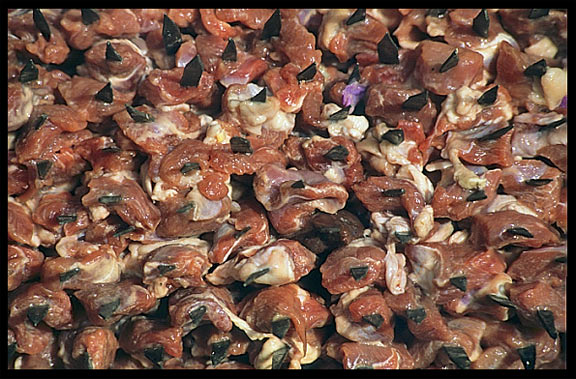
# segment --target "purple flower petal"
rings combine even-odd
[[[560,104],[560,108],[567,108],[567,96],[564,96]]]
[[[359,102],[366,90],[367,86],[359,83],[355,81],[344,88],[343,93],[342,101],[344,106],[351,106],[350,112],[352,112],[354,108]]]

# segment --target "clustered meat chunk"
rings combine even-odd
[[[8,9],[7,75],[8,191],[8,334],[8,369],[565,369],[567,316],[567,9],[58,9]]]

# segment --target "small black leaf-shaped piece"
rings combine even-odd
[[[101,306],[100,307],[98,311],[99,316],[106,320],[107,319],[111,317],[118,308],[121,302],[120,298],[117,299],[112,301]]]
[[[99,21],[100,17],[97,12],[92,9],[81,9],[81,15],[82,23],[87,26],[90,25],[95,22]]]
[[[526,370],[531,370],[535,368],[536,356],[536,348],[534,344],[530,345],[516,349],[523,365]]]
[[[428,102],[428,92],[429,91],[425,90],[424,91],[418,94],[411,96],[402,104],[402,108],[405,110],[412,111],[418,111],[422,109]]]
[[[291,188],[300,189],[305,188],[305,183],[301,180],[297,180],[299,181],[295,181],[291,186]]]
[[[504,135],[513,128],[512,124],[505,127],[499,129],[491,133],[476,139],[480,142],[483,142],[498,139]]]
[[[465,351],[462,347],[458,346],[446,346],[446,345],[442,347],[449,358],[458,368],[463,369],[469,369],[471,362]]]
[[[43,180],[45,179],[53,164],[52,161],[48,160],[37,161],[36,165],[38,177],[39,179]]]
[[[99,91],[98,91],[94,97],[98,100],[108,104],[113,103],[113,92],[110,81],[108,83]]]
[[[337,145],[329,150],[328,152],[323,155],[323,157],[332,161],[346,161],[347,158],[349,154],[349,152],[347,148],[341,145]]]
[[[555,261],[553,262],[560,263],[566,263],[567,261],[567,256],[565,255],[561,255],[559,256],[553,260]]]
[[[111,147],[107,147],[100,150],[103,152],[113,153],[117,153],[123,150],[118,147],[114,146],[109,146]]]
[[[289,345],[284,345],[284,347],[280,349],[279,349],[272,353],[272,369],[281,369],[287,356],[290,349]]]
[[[68,224],[66,223],[74,222],[77,220],[77,216],[75,215],[61,215],[57,216],[58,225]]]
[[[547,64],[545,60],[546,59],[542,59],[527,67],[523,72],[525,76],[530,77],[536,77],[540,78],[541,77],[546,73],[547,69]]]
[[[271,322],[271,325],[272,333],[279,338],[284,338],[287,332],[291,325],[291,321],[290,318],[286,317],[282,317],[276,319]]]
[[[466,198],[466,201],[470,202],[474,201],[478,201],[483,200],[487,198],[487,196],[484,191],[485,190],[477,190],[473,192]]]
[[[366,277],[369,267],[367,266],[359,266],[357,267],[351,267],[349,271],[351,276],[357,281],[359,281]]]
[[[477,101],[478,104],[484,106],[492,105],[496,101],[499,87],[498,84],[490,89],[483,93]]]
[[[242,236],[247,233],[247,232],[251,230],[251,226],[247,226],[241,230],[237,231],[234,232],[233,237],[236,239],[240,238]]]
[[[22,83],[26,83],[28,82],[37,80],[39,72],[37,67],[34,63],[32,59],[29,59],[24,66],[21,71],[19,75],[19,81]]]
[[[244,283],[243,286],[245,287],[251,284],[258,278],[268,273],[270,270],[269,268],[265,268],[254,272],[250,275],[248,277]]]
[[[200,169],[200,164],[196,162],[188,162],[184,164],[180,170],[180,171],[182,174],[186,174],[189,172]]]
[[[467,286],[467,280],[466,276],[460,276],[456,277],[453,277],[449,279],[450,283],[460,290],[461,291],[466,292]]]
[[[73,269],[68,271],[60,274],[59,277],[60,282],[64,282],[70,279],[78,274],[82,270],[79,268],[75,268]]]
[[[158,346],[160,347],[156,347],[144,349],[144,356],[156,365],[159,365],[161,361],[162,362],[164,354],[164,347],[162,346]]]
[[[114,235],[112,236],[116,238],[121,236],[132,232],[136,229],[134,226],[131,225],[124,228],[119,228],[116,233],[112,234]]]
[[[556,339],[558,337],[558,333],[555,326],[553,312],[549,310],[537,309],[537,315],[541,325],[552,339]]]
[[[87,351],[86,351],[80,355],[76,360],[78,368],[81,369],[90,369],[90,370],[94,368],[92,359]]]
[[[356,63],[354,63],[352,71],[348,80],[347,84],[349,84],[355,81],[360,81],[361,77],[359,70],[359,65],[356,61]]]
[[[233,153],[237,153],[248,154],[252,153],[253,151],[251,147],[250,141],[242,137],[235,136],[230,139],[230,141],[231,149]]]
[[[456,48],[444,62],[441,66],[439,70],[440,74],[446,72],[454,67],[458,65],[459,60],[458,49]]]
[[[165,49],[168,55],[174,55],[178,50],[182,43],[182,38],[179,27],[165,14],[163,20],[162,36]]]
[[[512,235],[516,235],[529,238],[533,238],[534,236],[526,229],[522,227],[515,227],[507,229],[506,228],[506,232]]]
[[[263,28],[262,33],[260,39],[263,40],[267,40],[272,37],[280,35],[281,25],[281,17],[280,10],[276,9],[269,19],[266,22]]]
[[[307,81],[313,79],[316,74],[317,70],[316,63],[314,62],[307,67],[305,69],[298,73],[296,77],[298,81]]]
[[[48,119],[48,115],[46,113],[42,113],[35,119],[32,125],[35,130],[38,130],[45,122]]]
[[[366,17],[366,9],[358,9],[346,20],[346,25],[351,25],[358,22],[363,21]]]
[[[102,204],[114,204],[118,203],[122,201],[122,196],[120,195],[106,195],[98,198],[98,202]]]
[[[122,62],[123,59],[121,55],[115,50],[110,41],[106,41],[106,46],[105,57],[107,61],[120,62]]]
[[[399,188],[395,189],[391,189],[383,190],[381,192],[382,196],[387,197],[399,197],[405,194],[405,189],[403,188]]]
[[[211,345],[211,351],[210,356],[212,365],[215,366],[222,362],[226,358],[229,346],[230,346],[231,342],[229,339],[225,339],[216,342]]]
[[[516,309],[517,308],[515,304],[510,301],[507,297],[499,295],[493,294],[488,294],[487,297],[488,298],[499,305],[502,306],[512,309]]]
[[[7,346],[7,355],[9,364],[16,354],[17,344],[15,341]]]
[[[529,19],[535,19],[546,16],[549,14],[550,9],[540,9],[536,8],[538,9],[531,9],[528,16]]]
[[[343,120],[347,118],[349,114],[350,106],[347,106],[328,116],[328,120],[331,121],[338,121]]]
[[[485,38],[487,38],[490,24],[490,21],[488,13],[486,9],[482,9],[480,13],[473,19],[473,25],[472,27],[475,32],[479,35]]]
[[[266,102],[267,94],[266,88],[263,88],[263,89],[251,98],[250,97],[250,101],[256,102],[260,102],[262,103]]]
[[[176,210],[176,211],[177,214],[181,214],[185,213],[189,211],[195,207],[195,203],[193,202],[191,202],[187,204]]]
[[[189,316],[191,320],[191,326],[194,328],[198,326],[202,320],[207,310],[206,306],[203,305],[196,308],[189,312]]]
[[[539,128],[539,131],[547,131],[553,129],[555,129],[561,125],[565,123],[566,123],[567,119],[565,117],[561,119],[550,123]]]
[[[408,231],[409,232],[397,232],[397,230],[394,234],[395,236],[400,242],[405,244],[405,243],[409,242],[412,238],[412,233]]]
[[[395,41],[392,38],[391,34],[388,31],[386,34],[378,44],[377,49],[379,62],[385,64],[399,64],[399,55],[398,57],[399,48]]]
[[[447,11],[447,9],[431,9],[428,11],[428,15],[434,17],[439,18],[443,18],[445,15]]]
[[[180,85],[184,87],[191,87],[189,86],[197,87],[201,78],[202,74],[204,70],[203,62],[201,60],[200,55],[197,54],[190,62],[188,62],[183,71],[182,77],[180,81]]]
[[[237,59],[237,51],[235,43],[233,39],[232,38],[228,38],[228,42],[224,50],[223,51],[221,58],[225,61],[236,61]]]
[[[135,122],[142,123],[152,122],[156,119],[151,115],[147,113],[138,110],[132,106],[127,104],[126,103],[125,107],[127,111],[130,116]]]
[[[48,23],[40,9],[33,9],[33,21],[36,28],[40,31],[44,38],[48,41],[50,41],[51,35],[51,31]]]
[[[160,275],[164,275],[167,273],[176,269],[176,265],[172,264],[166,265],[168,264],[161,264],[157,266],[157,270],[159,271]]]
[[[38,326],[38,325],[44,318],[47,314],[49,309],[49,305],[48,304],[44,304],[42,305],[32,305],[28,308],[27,313],[27,317],[34,327]]]
[[[398,145],[404,141],[404,133],[402,129],[391,129],[384,133],[381,137],[381,141],[385,140],[393,144],[394,145]]]
[[[374,329],[379,329],[384,321],[384,320],[383,316],[377,313],[373,314],[371,314],[362,316],[363,321],[364,321],[370,324],[376,328]]]
[[[406,314],[407,318],[413,321],[417,324],[420,324],[426,317],[426,312],[424,308],[417,308],[415,309],[408,309],[406,310]]]

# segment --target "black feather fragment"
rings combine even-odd
[[[78,274],[82,270],[79,268],[75,268],[73,269],[68,271],[60,274],[59,277],[60,282],[64,282],[70,279]]]
[[[392,36],[388,31],[379,43],[378,42],[377,49],[379,62],[385,64],[399,64],[399,58],[398,51],[399,53],[399,48],[395,41],[392,38]]]
[[[366,17],[366,9],[358,9],[346,20],[346,25],[351,25],[358,22],[363,21]]]
[[[453,51],[448,58],[444,61],[439,70],[440,73],[444,73],[458,65],[459,59],[458,50],[457,48],[453,50]]]
[[[109,104],[113,103],[113,92],[110,81],[103,88],[96,93],[94,97],[98,100],[105,103]]]
[[[53,164],[52,161],[48,160],[37,161],[36,165],[38,177],[39,179],[43,180],[45,179]]]
[[[281,339],[285,336],[289,328],[290,328],[291,322],[290,318],[284,317],[271,321],[271,325],[272,333],[276,336]]]
[[[381,137],[381,141],[385,140],[393,144],[394,145],[398,145],[404,141],[404,133],[402,129],[391,129],[384,133]]]
[[[197,87],[202,76],[204,69],[203,63],[201,60],[200,55],[197,54],[190,62],[188,62],[184,69],[182,77],[180,81],[180,85],[184,87]]]
[[[531,9],[528,16],[529,19],[535,19],[546,16],[549,14],[550,9]]]
[[[555,326],[554,316],[552,311],[539,309],[537,311],[537,315],[541,325],[552,339],[556,339],[558,337],[558,333]]]
[[[350,106],[347,106],[328,116],[328,120],[331,121],[338,121],[343,120],[347,118],[349,114]]]
[[[258,278],[268,273],[270,270],[269,268],[265,268],[255,272],[248,276],[243,286],[245,287],[251,284]]]
[[[252,148],[251,147],[250,141],[242,137],[239,137],[235,136],[230,139],[230,144],[232,152],[235,153],[249,154],[253,152]]]
[[[100,307],[98,311],[99,316],[106,320],[111,317],[118,308],[121,302],[120,298],[117,299],[112,301],[101,306]]]
[[[426,317],[426,310],[423,308],[418,308],[414,309],[406,309],[406,317],[411,320],[415,322],[416,324],[420,324]]]
[[[24,66],[20,72],[19,77],[19,81],[22,83],[27,83],[31,81],[34,81],[38,79],[39,71],[37,67],[34,63],[32,59],[29,59]]]
[[[460,276],[456,277],[453,277],[449,279],[450,283],[460,290],[461,291],[466,292],[467,286],[467,280],[466,276]]]
[[[337,145],[329,150],[328,152],[323,155],[323,157],[332,161],[346,161],[347,158],[349,154],[349,152],[347,148],[341,145]]]
[[[547,64],[545,60],[546,59],[542,59],[527,67],[523,72],[525,76],[530,77],[536,77],[540,78],[541,77],[546,73],[547,69]]]
[[[442,347],[444,351],[452,362],[460,369],[470,369],[471,362],[465,351],[462,347],[456,346],[446,346],[446,345]]]
[[[383,323],[384,319],[382,315],[375,313],[376,314],[371,314],[362,316],[363,321],[367,322],[373,326],[377,329],[379,329]]]
[[[135,122],[142,123],[152,122],[156,119],[151,115],[147,113],[138,110],[130,105],[126,104],[125,107],[127,111],[130,116]]]
[[[484,136],[477,138],[478,142],[483,142],[498,139],[504,135],[513,128],[513,124],[506,126]]]
[[[260,102],[262,103],[266,102],[267,95],[267,91],[266,88],[263,88],[263,89],[251,98],[250,97],[250,101],[256,102]]]
[[[534,236],[526,229],[522,227],[516,227],[512,228],[506,229],[506,233],[513,235],[515,235],[529,238],[533,238]]]
[[[523,365],[526,370],[531,370],[535,368],[536,356],[536,349],[534,344],[530,345],[516,349]]]
[[[499,87],[498,84],[490,89],[483,93],[477,101],[479,105],[485,106],[492,105],[496,101]]]
[[[281,25],[281,17],[280,10],[276,9],[269,19],[266,22],[263,28],[262,33],[260,39],[263,40],[267,40],[273,37],[280,35]]]
[[[237,59],[237,51],[235,43],[233,39],[229,38],[226,46],[221,56],[222,60],[227,61],[236,61]]]
[[[194,328],[198,326],[202,320],[207,310],[206,306],[203,305],[196,308],[189,312],[189,316],[191,320],[191,326]]]
[[[490,21],[488,13],[486,9],[482,9],[480,13],[473,19],[473,29],[476,33],[482,37],[487,38],[488,36]]]
[[[229,347],[231,343],[230,339],[225,339],[216,342],[211,345],[211,350],[210,357],[212,365],[215,366],[222,362],[226,358]]]
[[[382,190],[381,192],[382,196],[387,197],[399,197],[405,194],[405,192],[406,192],[404,188],[398,188],[396,189],[392,189]]]
[[[48,23],[40,9],[33,9],[33,21],[35,26],[41,33],[46,40],[46,41],[50,41],[51,35],[51,31]]]
[[[105,57],[107,61],[116,62],[122,62],[123,59],[121,55],[115,50],[110,41],[106,41],[106,46]]]
[[[41,305],[31,305],[28,309],[26,314],[28,319],[33,325],[35,328],[42,321],[47,314],[49,309],[49,305],[48,304],[45,304]]]
[[[357,281],[359,281],[366,277],[369,267],[367,266],[359,266],[357,267],[351,267],[349,271],[351,276]]]
[[[81,15],[82,23],[87,26],[100,20],[100,17],[97,12],[92,9],[81,9]]]
[[[402,105],[402,109],[410,111],[418,111],[422,109],[428,102],[428,91],[426,90],[418,94],[411,96],[405,101],[404,101]]]
[[[485,190],[477,190],[472,193],[466,198],[466,201],[470,202],[474,201],[478,201],[483,200],[487,198],[487,196],[484,191]]]
[[[188,162],[184,164],[180,170],[180,171],[182,174],[186,174],[189,172],[200,169],[200,164],[196,162]]]
[[[317,72],[316,62],[313,62],[307,67],[299,73],[298,73],[296,77],[298,81],[307,81],[313,79]]]
[[[178,26],[166,15],[164,15],[163,21],[162,36],[165,49],[168,55],[174,55],[178,50],[182,43],[182,38],[180,30]]]

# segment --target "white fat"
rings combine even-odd
[[[469,122],[475,120],[477,116],[482,110],[482,106],[476,100],[482,95],[482,91],[474,90],[466,86],[461,87],[455,92],[449,93],[442,105],[442,113],[439,117],[445,116],[450,123],[457,124],[461,122]]]
[[[478,176],[471,170],[465,167],[465,165],[460,161],[457,148],[449,148],[447,145],[448,149],[448,154],[449,158],[453,165],[454,169],[454,173],[453,175],[454,181],[458,183],[462,188],[467,189],[476,189],[481,190],[485,188],[487,180]]]
[[[294,273],[294,263],[285,246],[281,245],[274,245],[263,249],[251,257],[240,261],[235,267],[237,274],[237,279],[245,282],[250,275],[265,268],[270,269],[267,273],[255,279],[254,283],[273,285],[279,285],[293,282],[295,278]]]
[[[346,178],[344,170],[338,162],[333,162],[329,169],[325,171],[323,175],[329,180],[335,183],[340,184],[344,182]]]
[[[174,189],[166,188],[165,187],[165,183],[161,180],[156,183],[155,183],[152,191],[150,194],[152,200],[155,201],[166,201],[170,198],[175,196],[178,195],[178,191]]]
[[[461,244],[467,241],[467,240],[469,236],[469,232],[465,230],[460,230],[462,231],[457,231],[452,234],[448,240],[448,244],[450,245],[455,244]]]
[[[385,258],[386,268],[385,279],[388,290],[394,295],[398,295],[404,293],[407,281],[407,275],[404,269],[406,262],[406,258],[403,254],[395,252],[395,243],[387,244],[387,253]]]
[[[15,146],[16,134],[15,132],[8,132],[8,137],[7,142],[8,140],[7,147],[8,145],[8,150],[13,150]]]
[[[214,218],[218,216],[221,211],[222,207],[222,200],[210,200],[206,198],[199,192],[198,188],[194,187],[186,196],[186,200],[190,203],[194,203],[194,207],[191,211],[193,216],[192,217],[192,221],[200,221],[209,220]]]
[[[273,336],[264,342],[260,351],[254,360],[253,364],[255,369],[271,369],[272,367],[273,353],[281,349],[285,348],[285,343],[281,340],[275,336]]]
[[[547,58],[551,59],[555,57],[558,51],[558,49],[551,39],[547,37],[543,37],[535,43],[524,49],[524,52],[530,55]]]
[[[208,123],[205,137],[203,143],[211,145],[220,144],[229,144],[232,136],[228,132],[228,131],[221,126],[218,120],[214,120]]]
[[[105,219],[108,217],[110,213],[105,206],[99,205],[95,206],[89,207],[90,216],[92,221],[94,222]]]
[[[413,272],[408,276],[427,292],[430,293],[434,290],[436,284],[438,284],[436,279],[439,266],[442,264],[442,258],[437,249],[428,246],[420,245],[415,245],[411,254],[411,260]],[[444,283],[440,283],[441,286]]]
[[[567,93],[567,72],[560,68],[552,67],[547,69],[546,73],[540,79],[547,105],[550,110],[556,109],[560,104],[563,98]]]
[[[22,93],[19,107],[12,109],[12,112],[8,112],[8,129],[16,129],[28,121],[34,108],[35,103],[34,94],[32,90],[26,84],[22,86]]]
[[[340,136],[344,136],[349,138],[358,143],[363,138],[365,133],[369,126],[367,118],[363,116],[349,115],[344,119],[332,121],[327,119],[329,116],[341,110],[341,109],[337,104],[329,103],[324,105],[321,116],[322,119],[321,126],[325,127],[331,137]]]
[[[162,112],[166,112],[177,111],[183,113],[190,111],[191,109],[190,105],[186,103],[179,103],[181,104],[169,105],[161,105],[156,108]]]
[[[401,167],[396,174],[396,178],[406,179],[411,181],[417,188],[420,193],[424,198],[425,201],[428,202],[432,199],[434,192],[434,186],[428,177],[424,175],[422,171],[412,164],[408,164]]]
[[[518,201],[514,196],[510,195],[497,194],[493,201],[485,208],[485,212],[489,213],[501,211],[506,210],[513,210],[523,214],[533,215],[531,216],[539,217],[535,211],[529,207],[521,204]]]
[[[450,237],[454,231],[454,228],[452,222],[448,221],[440,225],[438,229],[430,236],[425,240],[423,242],[429,243],[433,243],[440,242],[444,241]]]
[[[431,37],[435,37],[444,36],[448,26],[448,22],[445,17],[443,18],[436,17],[430,16],[426,16],[426,25],[427,23],[426,30],[427,34]]]
[[[434,215],[432,206],[426,205],[420,213],[416,217],[414,220],[414,227],[416,234],[419,238],[425,238],[432,229],[434,225]]]
[[[329,50],[330,44],[332,40],[341,30],[344,24],[345,20],[349,18],[353,11],[350,9],[331,9],[322,17],[322,23],[320,27],[318,39],[318,46],[324,49]]]
[[[509,43],[516,48],[518,48],[518,44],[514,38],[509,34],[501,31],[498,35],[480,47],[474,47],[473,50],[479,53],[483,56],[484,67],[489,67],[492,61],[497,55],[500,42],[505,41]]]

